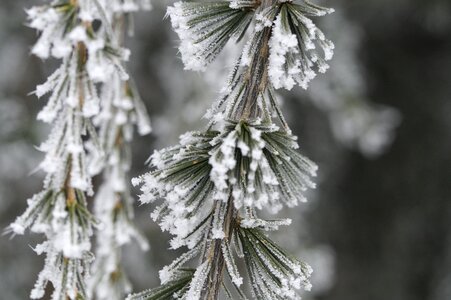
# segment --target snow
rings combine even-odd
[[[234,168],[236,164],[235,155],[235,150],[237,139],[237,135],[235,131],[231,131],[222,141],[222,143],[220,147],[215,154],[210,157],[209,162],[212,167],[211,173],[210,175],[212,180],[215,184],[216,188],[221,191],[228,187],[227,181],[228,177],[227,173]],[[226,194],[223,194],[226,196],[221,199],[227,202]]]

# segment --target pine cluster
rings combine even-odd
[[[154,152],[150,159],[151,171],[134,180],[135,185],[141,184],[142,194],[139,199],[143,203],[159,203],[150,216],[166,231],[173,235],[170,245],[174,249],[185,247],[187,252],[160,271],[161,286],[129,297],[128,299],[218,299],[220,292],[232,299],[247,299],[249,293],[255,299],[300,299],[300,291],[312,288],[309,280],[312,270],[307,264],[291,256],[267,236],[267,232],[276,230],[281,226],[291,224],[289,219],[264,220],[258,216],[264,209],[275,214],[284,206],[292,207],[305,200],[305,190],[316,187],[311,178],[316,175],[317,166],[298,151],[298,144],[283,116],[275,90],[281,88],[290,89],[297,84],[305,89],[318,72],[325,72],[332,57],[334,46],[315,25],[311,18],[325,15],[334,11],[303,0],[226,0],[210,1],[178,2],[168,9],[172,24],[181,40],[179,50],[186,69],[203,70],[216,58],[230,40],[247,40],[220,98],[206,114],[210,122],[205,130],[181,135],[179,145]]]
[[[31,8],[27,12],[30,26],[40,32],[39,39],[32,49],[32,53],[43,59],[51,57],[61,60],[61,64],[45,83],[37,86],[35,93],[39,98],[49,94],[47,104],[38,115],[38,119],[53,125],[49,137],[39,148],[46,155],[40,167],[46,174],[43,190],[28,200],[28,209],[8,228],[15,234],[23,234],[26,229],[45,235],[46,240],[34,248],[37,253],[46,255],[45,264],[30,295],[33,300],[44,297],[48,283],[52,286],[52,299],[91,299],[95,293],[97,299],[120,299],[123,294],[130,290],[120,268],[120,246],[129,241],[131,237],[141,238],[131,224],[132,212],[130,205],[132,200],[128,192],[126,175],[129,165],[128,142],[132,139],[133,127],[137,124],[140,134],[147,134],[150,130],[148,118],[143,105],[124,66],[130,52],[122,46],[123,23],[127,14],[140,8],[150,8],[147,0],[53,0],[48,4]],[[87,198],[94,195],[92,176],[104,171],[103,185],[97,195],[94,214],[88,210]],[[98,235],[96,255],[98,259],[95,268],[101,275],[90,278],[90,270],[94,256],[91,251],[91,238],[95,227],[102,229]]]

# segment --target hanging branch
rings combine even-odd
[[[34,249],[39,254],[46,254],[45,264],[30,295],[31,299],[39,299],[45,296],[46,286],[50,283],[53,288],[52,299],[56,300],[79,299],[87,299],[86,284],[92,259],[90,239],[97,221],[87,208],[87,197],[92,195],[91,174],[88,169],[87,156],[88,150],[100,157],[104,154],[92,120],[100,112],[100,100],[97,94],[97,86],[113,77],[124,81],[129,79],[122,65],[127,60],[129,52],[119,46],[106,14],[98,0],[55,0],[46,5],[31,8],[27,11],[30,27],[37,29],[40,33],[39,39],[32,49],[32,53],[43,59],[51,56],[61,60],[61,65],[47,80],[44,84],[37,86],[35,93],[39,98],[49,93],[47,104],[38,115],[38,119],[53,125],[48,140],[38,148],[45,153],[45,159],[39,166],[46,174],[43,190],[28,201],[28,209],[8,228],[15,234],[23,234],[26,229],[45,235],[46,240]],[[100,26],[93,25],[98,21]]]
[[[291,89],[295,84],[305,88],[317,72],[325,72],[328,68],[326,61],[331,59],[334,46],[314,24],[310,18],[324,15],[333,11],[302,0],[240,0],[226,1],[179,2],[167,10],[174,28],[181,40],[179,49],[186,69],[203,70],[214,60],[230,39],[240,40],[249,37],[241,56],[231,74],[223,94],[207,114],[210,121],[207,131],[187,133],[181,136],[179,145],[154,152],[150,160],[150,172],[134,180],[134,184],[141,184],[141,203],[151,203],[164,199],[151,215],[164,231],[168,231],[174,236],[170,243],[172,248],[187,247],[188,251],[160,272],[161,286],[129,297],[128,299],[167,299],[171,297],[190,300],[218,298],[221,291],[231,299],[247,299],[243,271],[237,267],[244,262],[251,294],[254,299],[300,299],[299,290],[310,290],[309,278],[312,271],[308,265],[292,257],[267,237],[265,232],[275,230],[282,225],[289,225],[291,221],[285,219],[263,220],[258,217],[258,210],[268,210],[275,214],[284,206],[293,207],[306,200],[304,194],[307,189],[316,187],[310,178],[316,176],[317,166],[298,152],[297,138],[293,136],[282,114],[274,90],[280,88]],[[199,262],[193,271],[187,271],[187,265],[195,262],[196,257]]]
[[[112,74],[108,81],[103,84],[100,91],[101,106],[99,114],[94,118],[94,123],[99,129],[99,140],[106,154],[100,157],[93,153],[90,158],[90,170],[93,175],[103,170],[102,181],[94,201],[94,213],[100,224],[96,234],[95,262],[92,267],[93,274],[89,281],[89,291],[90,297],[100,300],[120,300],[131,291],[131,285],[122,266],[121,248],[133,239],[137,241],[143,250],[147,250],[149,246],[146,240],[134,226],[133,198],[130,194],[128,174],[131,162],[130,143],[133,137],[134,126],[136,126],[140,135],[147,135],[151,130],[149,119],[144,105],[131,79],[124,80],[117,74]],[[113,33],[119,44],[123,45],[126,26],[131,26],[131,13],[140,9],[150,9],[149,1],[128,0],[130,1],[117,0],[101,3],[106,15],[112,26]]]

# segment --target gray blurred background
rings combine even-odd
[[[336,13],[320,21],[321,28],[336,43],[336,55],[327,74],[318,76],[307,93],[298,89],[283,94],[284,108],[293,130],[300,138],[301,150],[321,166],[317,190],[311,193],[309,203],[284,213],[294,219],[293,225],[273,237],[314,267],[313,292],[305,295],[305,299],[334,300],[451,300],[451,20],[451,0],[368,0],[364,1],[324,0],[319,3],[336,8]],[[56,61],[43,62],[29,55],[29,49],[37,37],[35,32],[25,26],[25,8],[41,2],[36,0],[1,0],[0,9],[0,227],[5,228],[26,206],[26,199],[41,188],[43,173],[32,173],[43,156],[34,147],[44,140],[49,127],[34,120],[38,110],[45,102],[28,95],[57,65]],[[212,67],[208,75],[184,71],[176,50],[177,38],[164,18],[166,1],[154,1],[154,10],[137,14],[135,36],[126,41],[133,54],[128,68],[135,79],[152,118],[154,130],[151,136],[137,137],[133,145],[134,157],[132,176],[146,172],[144,162],[154,149],[176,143],[178,135],[189,129],[198,129],[203,126],[202,115],[216,97],[239,46],[231,45]],[[26,299],[44,262],[30,249],[43,238],[32,233],[11,240],[6,236],[0,236],[0,298],[9,300]],[[150,206],[136,206],[137,224],[150,240],[151,250],[143,254],[135,245],[129,246],[124,253],[126,263],[135,291],[158,285],[157,271],[178,254],[168,250],[168,238],[149,218]]]

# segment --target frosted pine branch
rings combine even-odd
[[[28,201],[28,208],[9,228],[16,234],[23,234],[26,229],[39,233],[44,233],[47,240],[35,248],[37,254],[46,254],[45,265],[31,294],[32,299],[44,298],[46,287],[50,282],[53,288],[52,299],[87,299],[86,283],[92,259],[90,239],[97,221],[87,208],[87,196],[93,196],[93,191],[87,156],[88,150],[100,157],[104,154],[92,119],[98,115],[101,107],[97,89],[98,85],[112,77],[127,80],[128,76],[123,67],[124,61],[128,59],[129,51],[119,47],[106,13],[97,0],[71,0],[69,1],[51,1],[50,4],[34,7],[28,10],[29,26],[40,31],[39,39],[32,49],[32,53],[44,59],[52,56],[61,60],[61,65],[47,80],[44,84],[37,86],[35,93],[39,98],[49,93],[47,104],[39,114],[38,119],[53,125],[48,140],[38,148],[45,153],[45,159],[39,166],[46,174],[43,190]],[[92,23],[96,20],[100,21],[100,27],[95,29]]]
[[[317,166],[298,152],[298,144],[283,116],[274,89],[283,87],[290,89],[296,84],[306,87],[316,71],[324,72],[327,68],[325,61],[331,58],[333,46],[309,18],[324,15],[333,11],[304,1],[288,1],[266,0],[262,1],[225,1],[179,2],[167,10],[174,28],[181,40],[180,53],[187,69],[202,70],[217,56],[231,37],[238,39],[249,38],[220,98],[207,114],[211,121],[206,131],[182,134],[179,145],[154,152],[150,160],[150,172],[133,181],[141,186],[141,203],[152,203],[162,201],[153,211],[152,218],[160,223],[161,228],[174,236],[170,243],[172,248],[187,247],[187,252],[160,272],[162,284],[159,288],[130,296],[129,299],[166,299],[172,297],[190,300],[207,299],[218,299],[221,289],[233,299],[235,295],[247,299],[241,287],[247,277],[253,299],[300,299],[300,291],[312,288],[309,280],[312,270],[308,265],[292,257],[266,236],[265,231],[277,230],[279,226],[290,224],[290,220],[263,220],[258,217],[260,209],[276,213],[284,206],[292,207],[305,200],[306,189],[316,187],[311,178],[316,175]],[[247,276],[237,269],[238,261],[245,262]],[[199,262],[193,273],[183,273],[186,268],[196,264],[196,258]],[[317,46],[322,49],[322,55],[315,50]],[[234,286],[231,292],[226,286]],[[229,274],[229,282],[224,274]]]
[[[159,151],[152,155],[150,163],[156,170],[140,178],[134,183],[142,183],[143,194],[140,199],[143,203],[153,202],[160,198],[167,199],[153,211],[152,217],[159,222],[161,227],[174,235],[170,245],[175,249],[184,246],[193,249],[187,257],[165,269],[162,278],[163,283],[175,273],[182,264],[200,253],[197,245],[206,243],[225,243],[227,236],[224,229],[228,222],[227,211],[230,205],[236,210],[241,212],[243,228],[259,228],[267,230],[273,230],[282,225],[287,225],[290,221],[264,221],[257,218],[257,209],[268,209],[276,212],[285,204],[289,206],[297,205],[307,187],[315,187],[309,177],[316,174],[316,166],[296,151],[297,145],[293,137],[282,131],[258,125],[250,126],[244,123],[228,125],[225,132],[209,131],[205,133],[188,133],[182,137],[180,146]],[[231,266],[236,264],[228,251],[228,270],[234,270]],[[239,172],[244,165],[250,168],[247,173]],[[242,282],[234,271],[234,282]],[[291,170],[287,175],[283,170]],[[231,204],[229,198],[234,199]]]
[[[94,213],[100,223],[96,236],[96,259],[92,267],[93,274],[89,281],[89,292],[94,299],[105,300],[123,299],[132,289],[122,265],[121,247],[135,239],[144,251],[149,247],[146,240],[135,227],[133,223],[133,204],[134,200],[129,191],[130,185],[128,174],[131,162],[130,143],[133,137],[135,125],[140,135],[145,135],[151,131],[150,122],[146,110],[132,81],[123,79],[116,73],[109,80],[101,86],[100,98],[101,102],[101,108],[99,113],[94,119],[94,123],[99,129],[99,140],[106,154],[100,157],[92,152],[90,170],[94,175],[103,169],[102,181],[95,199]],[[105,12],[112,25],[116,40],[122,41],[126,28],[125,20],[128,13],[139,9],[140,5],[144,8],[150,8],[150,4],[146,1],[115,1],[112,6],[111,3],[105,3]]]

